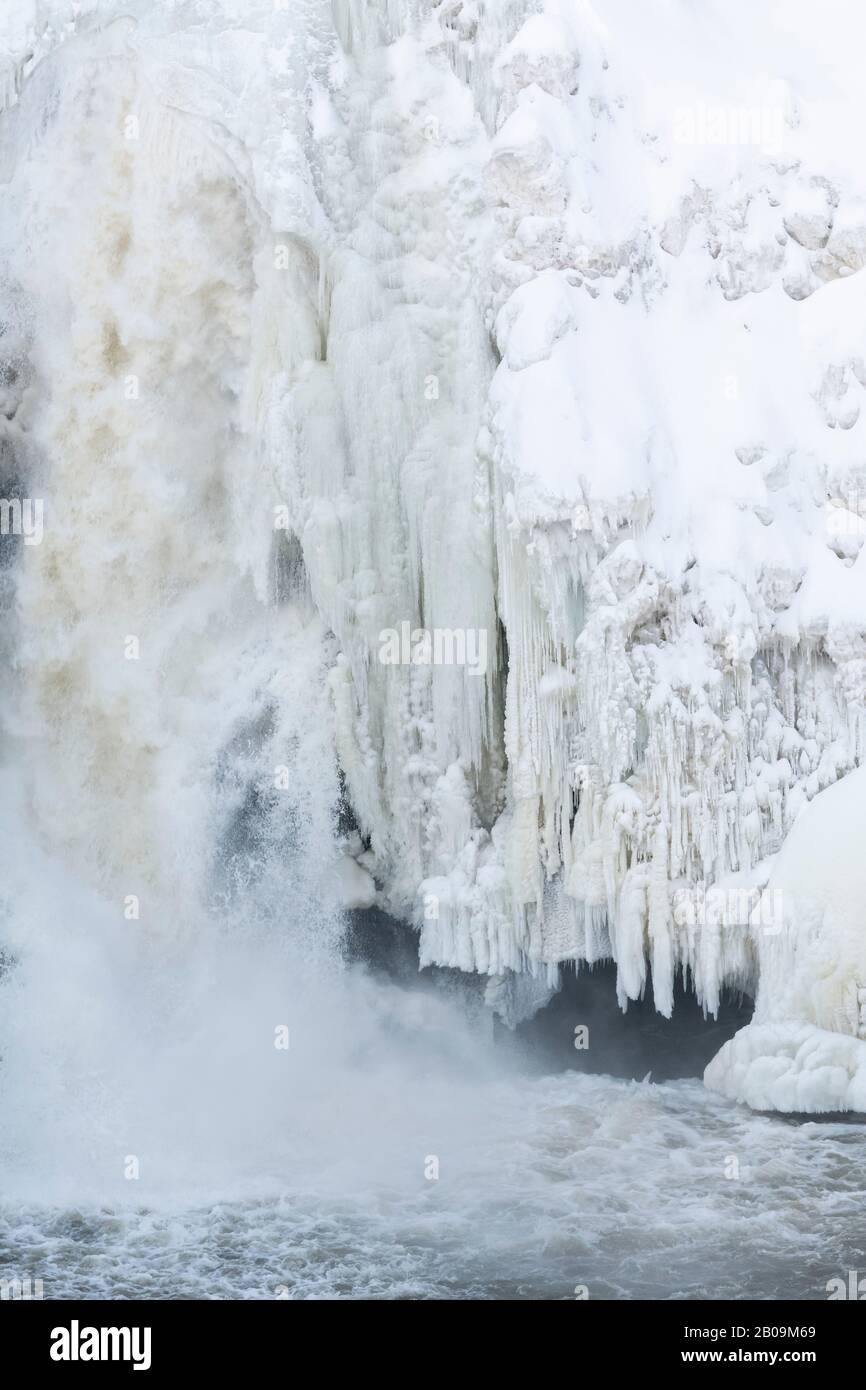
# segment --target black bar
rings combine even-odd
[[[260,1301],[6,1301],[0,1305],[4,1352],[20,1372],[38,1371],[58,1375],[133,1374],[136,1359],[142,1376],[228,1375],[272,1364],[293,1378],[292,1358],[304,1352],[307,1365],[319,1343],[301,1340],[337,1329],[347,1340],[340,1343],[358,1367],[370,1358],[370,1336],[417,1333],[424,1337],[423,1369],[428,1372],[438,1348],[454,1370],[455,1347],[444,1334],[441,1307],[432,1323],[430,1309],[414,1313],[392,1310],[384,1329],[377,1312],[366,1306],[361,1324],[355,1322],[350,1305],[366,1300]],[[800,1365],[822,1376],[848,1367],[864,1326],[859,1310],[839,1308],[836,1302],[604,1302],[565,1301],[544,1315],[544,1332],[565,1336],[575,1375],[595,1364],[618,1377],[631,1371],[663,1375],[674,1368],[701,1374],[710,1366],[763,1373]],[[538,1316],[499,1324],[492,1299],[481,1324],[460,1324],[461,1340],[488,1356],[539,1330]],[[333,1375],[332,1342],[325,1343],[328,1367],[322,1374]],[[91,1350],[105,1351],[106,1359],[88,1359]],[[501,1335],[498,1344],[488,1340],[494,1331]],[[402,1372],[410,1376],[415,1368],[405,1364]],[[387,1354],[380,1341],[377,1359]]]

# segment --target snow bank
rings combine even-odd
[[[866,769],[859,769],[819,795],[802,813],[778,857],[767,890],[780,894],[783,910],[779,924],[756,932],[760,977],[754,1020],[725,1045],[705,1071],[706,1084],[757,1109],[790,1111],[866,1110],[866,854]]]

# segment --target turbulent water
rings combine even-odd
[[[252,1120],[246,1154],[258,1160],[245,1197],[233,1182],[211,1199],[147,1198],[117,1206],[103,1200],[46,1207],[4,1201],[0,1229],[5,1266],[42,1272],[47,1296],[133,1298],[382,1298],[823,1299],[828,1280],[863,1267],[866,1249],[861,1186],[866,1137],[859,1126],[784,1123],[732,1110],[691,1081],[658,1086],[573,1075],[539,1081],[416,1077],[412,1088],[392,1072],[376,1084],[359,1066],[355,1078],[359,1103],[373,1092],[381,1122],[374,1142],[357,1108],[336,1106],[330,1145],[313,1167],[309,1155],[279,1157]],[[439,1182],[424,1180],[424,1158],[431,1147],[440,1150]]]
[[[327,910],[293,874],[290,854],[264,875],[266,903],[277,893],[283,911],[267,914],[255,884],[243,880],[239,915],[223,904],[209,921],[206,940],[144,941],[18,842],[25,923],[8,936],[17,955],[3,985],[0,1271],[5,1278],[40,1278],[46,1298],[203,1298],[825,1298],[827,1281],[866,1261],[862,1184],[866,1132],[858,1124],[795,1122],[756,1115],[708,1093],[698,1080],[655,1084],[573,1072],[542,1077],[528,1055],[491,1035],[489,1016],[446,981],[436,989],[399,986],[347,959],[341,915]],[[289,1047],[274,1046],[284,1027]]]

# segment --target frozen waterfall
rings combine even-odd
[[[232,990],[254,919],[259,963],[290,956],[299,976],[358,1011],[373,1038],[382,1022],[341,975],[341,911],[375,905],[419,931],[420,961],[485,977],[487,1004],[512,1025],[547,1002],[566,968],[613,959],[620,1005],[648,996],[669,1017],[680,978],[713,1016],[726,990],[759,996],[757,1020],[711,1065],[710,1084],[763,1109],[866,1109],[861,909],[829,888],[805,926],[799,857],[825,807],[859,806],[866,730],[866,452],[862,451],[866,232],[858,134],[866,100],[857,57],[805,0],[781,7],[588,0],[212,0],[14,0],[0,24],[3,719],[4,955],[12,1004],[3,1032],[3,1056],[60,1095],[68,1074],[101,1077],[72,1150],[101,1122],[104,1038],[134,1033],[120,1088],[146,1114],[162,1020],[176,1042],[184,987],[208,999],[208,1029],[243,1006]],[[817,935],[828,973],[845,975],[834,1004],[798,987]],[[212,1059],[209,1086],[228,1068],[258,1114],[254,1068],[225,1049]],[[776,1083],[793,1039],[824,1059],[808,1078]],[[93,1014],[83,1030],[61,985],[72,971]],[[163,962],[175,961],[177,996],[154,1006]],[[278,931],[285,902],[304,904],[288,945]],[[194,942],[215,930],[225,948],[204,966]],[[132,995],[114,996],[112,976],[135,982]],[[267,1020],[283,1025],[276,983]],[[117,941],[117,920],[143,927]]]

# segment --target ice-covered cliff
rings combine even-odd
[[[0,177],[3,181],[9,483],[46,497],[46,537],[20,555],[18,680],[30,718],[12,730],[55,769],[28,793],[34,821],[108,893],[129,882],[131,866],[175,903],[200,894],[213,818],[210,770],[234,731],[269,726],[253,779],[280,762],[300,717],[287,622],[301,626],[307,663],[326,667],[346,818],[341,867],[348,902],[379,902],[420,929],[421,959],[490,975],[489,999],[509,1016],[544,996],[563,961],[617,960],[620,1002],[651,992],[666,1014],[680,969],[710,1012],[725,986],[756,989],[761,948],[778,927],[770,865],[807,802],[860,763],[866,731],[866,449],[860,412],[866,381],[866,210],[858,138],[866,110],[854,38],[864,22],[852,0],[765,7],[741,0],[284,0],[16,0],[0,27]],[[71,816],[62,787],[84,784],[118,803],[146,784],[149,820]],[[96,620],[124,639],[145,632],[146,699],[94,638]],[[178,817],[202,843],[194,857],[176,847]],[[235,697],[217,713],[212,691],[229,686]],[[328,735],[315,755],[330,778]]]

